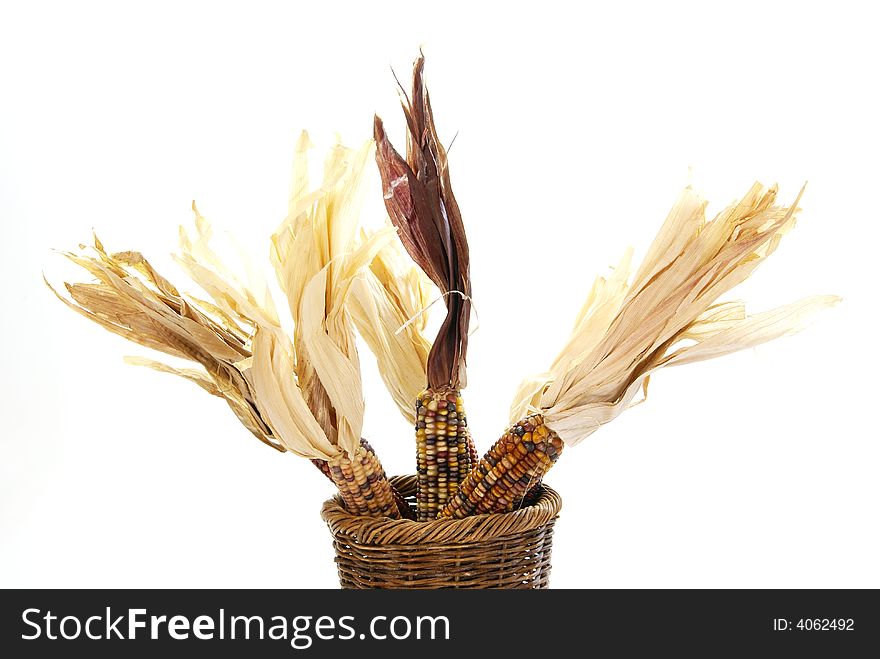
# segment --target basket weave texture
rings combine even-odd
[[[463,519],[441,519],[424,522],[355,516],[345,510],[339,497],[324,502],[321,513],[332,534],[341,587],[352,589],[430,589],[451,588],[474,589],[541,589],[549,587],[553,528],[561,507],[561,497],[549,487],[543,486],[534,505],[509,513],[479,515]],[[399,476],[391,479],[397,489],[409,500],[415,495],[416,476]]]

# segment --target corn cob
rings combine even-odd
[[[363,445],[356,449],[354,457],[345,453],[327,462],[331,478],[338,487],[346,509],[351,514],[378,517],[387,517],[396,519],[401,517],[391,484],[387,479],[379,461],[374,452]]]
[[[447,315],[436,336],[425,363],[426,389],[416,400],[416,432],[418,481],[417,500],[417,520],[432,520],[451,499],[472,464],[476,464],[476,453],[468,430],[460,393],[466,385],[466,358],[471,307],[471,293],[468,245],[460,210],[452,191],[446,152],[438,137],[423,75],[424,57],[419,57],[414,64],[411,96],[404,95],[403,108],[408,128],[406,158],[396,151],[386,135],[382,119],[375,117],[374,138],[377,145],[376,159],[385,192],[385,205],[400,241],[413,260],[440,290],[446,306]]]
[[[417,418],[416,429],[418,485],[417,494],[417,521],[425,521],[436,518],[439,511],[449,502],[471,466],[471,453],[476,454],[467,425],[467,420],[460,392],[452,388],[439,391],[429,389],[419,394],[416,402]]]
[[[463,518],[471,515],[512,510],[540,481],[543,476],[557,460],[564,446],[558,435],[545,424],[543,416],[538,414],[526,417],[509,428],[470,472],[464,480],[450,502],[439,513],[439,517]]]
[[[377,463],[381,472],[381,477],[380,481],[388,482],[394,500],[401,517],[408,519],[415,519],[415,514],[412,508],[403,496],[388,480],[384,470],[376,457]],[[360,445],[369,453],[375,455],[375,451],[366,439],[360,438]]]
[[[401,517],[408,519],[415,519],[415,514],[412,508],[403,496],[388,480],[383,469],[377,487],[384,488],[384,482],[388,482],[394,500],[398,511]],[[321,459],[314,459],[310,461],[330,480],[336,484],[329,462]],[[371,445],[365,439],[361,438],[360,443],[363,448],[370,454],[375,455],[375,452]]]
[[[394,500],[398,511],[401,517],[408,519],[415,519],[415,514],[412,508],[400,492],[389,482],[383,469],[378,487],[384,488],[384,482],[388,482]],[[314,459],[310,461],[332,482],[336,484],[329,462],[321,459]],[[361,438],[361,446],[368,452],[372,454],[375,453],[371,446],[366,440]]]

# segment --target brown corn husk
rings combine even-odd
[[[392,146],[385,133],[382,120],[377,116],[374,122],[374,135],[377,147],[376,158],[383,186],[385,203],[392,222],[398,229],[398,236],[412,258],[441,291],[447,308],[447,315],[434,341],[427,363],[428,387],[437,390],[447,387],[458,389],[466,387],[466,356],[471,306],[470,295],[469,251],[459,208],[452,191],[446,153],[438,137],[423,75],[424,57],[419,57],[414,64],[411,100],[404,93],[403,110],[408,124],[407,155],[405,160]]]
[[[142,358],[128,358],[129,362],[185,377],[210,393],[224,399],[245,427],[264,443],[280,451],[288,450],[274,434],[259,411],[253,390],[235,364],[251,356],[247,331],[238,321],[221,311],[180,294],[176,288],[156,271],[142,255],[132,251],[108,254],[96,235],[93,255],[65,253],[66,257],[89,272],[97,280],[92,283],[64,283],[70,299],[60,294],[46,282],[58,298],[73,310],[114,333],[145,347],[195,363],[202,368],[176,368],[154,360]]]

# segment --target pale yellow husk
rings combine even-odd
[[[403,417],[411,424],[415,424],[416,416],[413,402],[424,387],[427,376],[427,358],[432,344],[424,335],[427,316],[424,311],[430,304],[431,283],[418,267],[411,263],[396,240],[383,248],[376,256],[369,269],[364,270],[355,280],[348,303],[350,313],[357,330],[375,356],[382,379]]]
[[[316,418],[332,442],[353,455],[359,445],[364,412],[360,369],[353,328],[345,303],[355,279],[371,262],[379,251],[394,239],[393,229],[386,228],[371,235],[359,234],[358,223],[364,190],[364,173],[372,154],[372,139],[355,151],[336,143],[325,160],[323,180],[318,190],[309,190],[307,150],[312,146],[305,131],[297,143],[288,215],[272,237],[271,259],[294,321],[295,371]]]
[[[145,346],[196,363],[202,368],[178,368],[149,359],[134,358],[129,361],[184,377],[212,394],[224,397],[241,420],[259,438],[278,449],[312,459],[333,460],[345,452],[353,456],[359,445],[364,412],[359,366],[352,324],[343,305],[354,280],[395,236],[391,228],[369,235],[357,233],[364,169],[371,152],[371,141],[355,152],[337,143],[326,160],[321,187],[309,190],[307,168],[308,136],[304,133],[297,146],[289,214],[273,238],[271,258],[294,320],[293,338],[282,327],[268,284],[244,257],[236,276],[212,248],[212,226],[193,204],[194,228],[180,230],[180,252],[175,259],[211,298],[211,303],[181,294],[135,251],[108,255],[96,238],[94,255],[66,255],[97,278],[97,283],[66,285],[72,299],[58,296],[75,310],[116,333]]]
[[[544,413],[546,422],[568,445],[575,445],[637,401],[638,394],[646,395],[650,374],[659,368],[703,360],[751,347],[801,329],[811,315],[840,301],[835,295],[813,296],[757,315],[747,315],[743,301],[717,303],[716,299],[746,279],[777,247],[782,236],[794,226],[800,194],[791,206],[776,205],[776,188],[766,189],[756,182],[740,201],[731,205],[711,221],[705,221],[705,203],[689,187],[680,196],[632,279],[630,269],[630,250],[610,276],[597,278],[577,319],[571,338],[546,373],[523,381],[511,406],[511,421],[537,411]]]

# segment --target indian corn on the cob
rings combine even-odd
[[[477,514],[510,511],[539,483],[544,474],[557,460],[564,446],[559,436],[546,425],[542,415],[536,414],[525,418],[510,427],[465,478],[450,502],[439,512],[439,517],[462,518]]]
[[[383,469],[381,471],[379,479],[374,479],[371,485],[371,498],[384,499],[386,487],[390,490],[400,517],[408,519],[415,519],[415,515],[411,507],[397,489],[388,480]],[[310,460],[329,480],[338,486],[347,508],[351,497],[345,498],[348,490],[348,484],[342,471],[342,466],[346,461],[341,458],[333,462],[339,467],[336,474],[331,467],[331,463],[325,460],[317,459]],[[365,452],[373,456],[381,470],[381,465],[375,455],[375,451],[366,439],[361,438],[360,443]],[[357,504],[351,502],[352,507],[357,509]],[[339,483],[345,483],[344,487]]]
[[[418,397],[416,427],[418,484],[417,491],[417,519],[433,519],[452,497],[473,463],[476,452],[470,439],[460,391],[466,386],[466,357],[471,306],[469,250],[460,211],[452,191],[446,151],[439,140],[423,75],[424,60],[421,56],[414,64],[411,96],[404,95],[403,109],[408,125],[406,159],[398,153],[388,139],[381,119],[375,118],[376,159],[383,185],[385,205],[400,240],[414,261],[440,290],[447,312],[429,353],[426,366],[427,389]]]
[[[459,390],[449,389],[438,391],[426,390],[420,394],[416,402],[417,420],[416,426],[418,487],[417,492],[417,520],[422,521],[434,519],[442,508],[449,502],[471,467],[471,454],[475,451],[469,432],[465,410]]]
[[[396,519],[402,517],[391,486],[378,459],[373,451],[362,445],[356,449],[354,456],[349,456],[345,453],[327,462],[332,480],[339,489],[345,507],[348,512],[355,515],[382,516]]]

